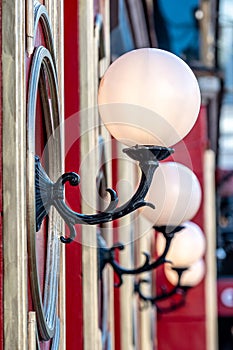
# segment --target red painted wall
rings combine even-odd
[[[205,324],[206,320],[205,309],[205,298],[204,281],[188,292],[187,299],[185,306],[175,311],[173,311],[167,314],[158,315],[157,330],[158,350],[206,350],[206,343]],[[191,132],[178,144],[174,146],[175,152],[172,158],[175,161],[183,164],[190,168],[197,176],[200,182],[203,191],[203,156],[208,144],[207,131],[206,108],[202,106],[197,122]],[[204,224],[203,201],[197,215],[191,220],[203,228]],[[157,278],[157,285],[168,284],[164,276],[163,272],[159,272]]]
[[[0,214],[1,212],[0,221],[0,350],[3,350],[3,246],[2,225],[2,217],[3,213],[2,202],[2,78],[0,81],[0,175],[1,173],[0,180]],[[0,0],[0,63],[2,60],[2,27],[2,1]],[[0,64],[0,77],[2,77],[2,64]]]
[[[64,80],[65,102],[65,170],[79,172],[80,154],[80,145],[78,135],[80,135],[79,124],[79,111],[80,107],[79,94],[80,87],[79,86],[79,24],[78,20],[79,4],[78,0],[64,2]],[[66,246],[66,328],[66,340],[67,350],[72,350],[83,349],[83,322],[82,299],[82,252],[80,243],[81,239],[80,233],[82,227],[77,227],[78,234],[75,241],[71,244]],[[71,208],[80,212],[80,198],[78,189],[73,187],[72,192],[67,185],[66,192],[67,200]],[[71,191],[73,194],[71,197]]]

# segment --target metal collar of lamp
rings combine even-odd
[[[64,186],[67,181],[73,186],[77,186],[80,180],[79,175],[72,173],[65,173],[54,183],[50,179],[41,165],[38,157],[35,157],[36,226],[38,231],[44,218],[48,215],[51,206],[54,206],[69,227],[70,233],[68,237],[61,237],[61,242],[70,243],[75,237],[75,224],[81,224],[94,225],[118,219],[141,207],[147,206],[154,207],[150,202],[144,201],[151,184],[153,175],[158,166],[160,161],[168,157],[173,151],[170,147],[182,139],[192,128],[197,118],[200,107],[200,93],[197,81],[193,73],[186,63],[173,54],[159,49],[146,48],[131,51],[123,55],[110,65],[100,83],[98,100],[99,112],[104,124],[114,138],[128,146],[124,151],[128,156],[139,162],[139,166],[142,172],[139,186],[132,198],[121,206],[117,207],[118,199],[116,193],[111,189],[107,189],[110,195],[110,204],[103,212],[91,215],[87,215],[75,212],[66,205],[64,194]]]

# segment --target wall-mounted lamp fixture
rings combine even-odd
[[[185,304],[186,296],[187,292],[190,287],[181,285],[181,280],[182,274],[188,269],[184,268],[172,268],[177,275],[178,280],[175,286],[169,290],[165,286],[161,286],[161,293],[154,296],[147,296],[143,293],[141,289],[141,285],[146,283],[150,283],[150,281],[145,279],[139,279],[139,281],[134,283],[134,292],[138,294],[140,300],[144,302],[144,306],[140,308],[142,310],[150,303],[155,306],[156,306],[157,312],[161,313],[165,313],[170,312],[179,308]],[[179,300],[174,302],[173,299],[168,306],[160,306],[160,302],[170,300],[174,295],[179,296]]]
[[[152,182],[150,191],[146,198],[154,204],[157,210],[143,209],[143,214],[153,225],[164,225],[167,223],[174,227],[182,225],[182,229],[173,237],[166,255],[166,259],[172,263],[164,263],[164,271],[168,281],[175,287],[168,289],[164,286],[161,287],[162,292],[155,296],[148,296],[144,295],[141,289],[141,285],[145,280],[139,280],[135,285],[135,291],[143,302],[150,303],[156,306],[157,310],[162,313],[169,312],[178,308],[184,305],[188,290],[192,287],[196,286],[202,279],[204,275],[204,263],[202,257],[205,251],[205,240],[204,235],[199,226],[192,222],[185,220],[191,220],[195,215],[200,207],[201,199],[201,188],[198,180],[195,174],[188,168],[180,163],[172,162],[167,162],[160,165]],[[156,242],[157,254],[162,254],[167,243],[162,234],[158,233]],[[169,306],[161,306],[161,301],[169,301]],[[178,295],[179,299],[175,301],[173,297]]]
[[[173,267],[172,264],[165,266],[165,274],[168,280],[173,286],[172,288],[167,288],[169,287],[162,285],[161,287],[160,285],[161,293],[154,296],[147,296],[142,292],[141,288],[142,284],[150,283],[150,281],[143,279],[139,279],[139,281],[135,283],[134,288],[134,292],[138,294],[139,298],[144,302],[144,306],[148,306],[148,302],[154,305],[159,313],[167,313],[177,309],[185,305],[187,294],[190,289],[196,286],[200,283],[204,276],[205,270],[205,266],[204,261],[200,259],[188,268],[182,267],[184,268]],[[165,301],[169,301],[169,305],[163,306],[160,303]],[[173,298],[174,296],[178,297],[177,299]]]
[[[98,103],[100,115],[105,125],[114,138],[130,147],[123,150],[127,155],[138,162],[142,172],[141,179],[138,189],[131,199],[122,206],[117,207],[117,194],[111,189],[106,189],[110,194],[111,200],[107,209],[103,212],[91,215],[86,215],[74,212],[64,202],[64,186],[67,181],[74,186],[79,184],[79,176],[74,173],[63,174],[54,184],[49,178],[40,163],[38,157],[35,158],[36,213],[37,231],[39,229],[43,219],[48,213],[51,206],[55,207],[68,226],[70,231],[69,238],[61,237],[62,242],[67,243],[71,242],[75,236],[75,223],[93,225],[118,219],[143,206],[154,206],[144,200],[150,187],[154,172],[158,166],[158,162],[169,156],[173,151],[169,147],[182,139],[192,128],[197,118],[200,106],[200,93],[197,81],[193,73],[186,63],[176,56],[168,52],[158,49],[138,49],[125,54],[119,58],[109,67],[100,83]],[[167,221],[164,225],[171,225]]]
[[[116,249],[120,250],[124,250],[124,245],[120,243],[115,244],[110,248],[107,247],[104,241],[101,236],[98,237],[99,261],[99,267],[100,278],[104,268],[107,264],[111,265],[114,271],[118,277],[118,283],[114,285],[119,288],[123,282],[122,275],[134,275],[153,270],[164,264],[170,261],[166,259],[166,257],[168,252],[173,238],[175,234],[183,229],[183,227],[179,226],[175,228],[169,228],[166,226],[159,227],[154,227],[156,230],[161,232],[164,237],[165,241],[166,242],[160,255],[155,261],[151,262],[150,259],[150,255],[144,251],[145,259],[143,265],[137,268],[133,269],[128,269],[121,266],[115,259],[115,251]]]
[[[111,266],[118,277],[118,283],[114,285],[119,288],[123,282],[122,275],[135,275],[151,271],[162,265],[164,265],[165,274],[170,282],[175,286],[172,292],[164,293],[159,296],[147,299],[154,303],[160,300],[166,299],[174,294],[183,287],[186,289],[199,283],[199,280],[202,279],[204,273],[203,260],[201,260],[205,250],[205,240],[204,235],[199,226],[191,222],[186,222],[181,226],[173,227],[165,226],[153,227],[159,234],[157,241],[157,252],[158,258],[151,262],[149,254],[144,252],[145,260],[143,264],[137,268],[129,269],[121,266],[115,259],[115,250],[122,250],[125,248],[123,244],[119,243],[115,244],[110,248],[107,247],[103,238],[98,234],[98,248],[99,252],[98,256],[99,260],[99,274],[101,278],[103,270],[108,263]],[[139,286],[138,286],[136,291],[142,296]],[[146,296],[141,298],[146,301]]]
[[[99,271],[101,275],[104,268],[107,264],[111,265],[118,277],[119,281],[117,286],[122,285],[122,275],[134,275],[153,270],[162,265],[168,266],[171,264],[172,268],[177,271],[179,278],[178,283],[171,294],[162,294],[159,298],[159,300],[164,299],[176,293],[180,286],[180,281],[182,273],[203,256],[205,249],[205,240],[204,235],[199,226],[191,222],[183,222],[183,220],[190,219],[196,214],[201,202],[201,190],[199,182],[194,173],[188,168],[180,163],[172,162],[168,162],[160,165],[153,178],[149,194],[150,200],[155,206],[155,210],[148,208],[142,209],[142,212],[153,225],[154,229],[158,232],[157,239],[157,259],[151,263],[149,254],[145,253],[145,261],[143,265],[134,269],[127,269],[121,266],[115,259],[115,249],[123,250],[125,245],[117,244],[111,248],[107,248],[103,239],[99,236]],[[158,297],[152,299],[157,302]]]
[[[160,288],[162,292],[154,296],[148,296],[144,295],[141,289],[141,285],[144,283],[148,283],[148,280],[142,279],[135,283],[135,293],[138,293],[140,299],[148,304],[148,302],[156,306],[159,312],[169,312],[182,306],[185,304],[186,296],[189,289],[200,283],[204,276],[205,270],[205,265],[202,258],[205,250],[205,242],[204,235],[199,226],[191,222],[185,222],[183,225],[183,229],[173,237],[167,256],[168,263],[164,264],[164,272],[167,279],[174,287],[169,289],[165,286],[161,286]],[[157,242],[157,251],[159,255],[162,250],[163,251],[165,243],[164,239],[161,234]],[[171,298],[170,306],[162,307],[160,304],[161,301],[166,301]],[[172,296],[179,295],[179,300],[174,302],[173,302]]]
[[[169,156],[172,152],[172,149],[168,148],[152,146],[137,146],[124,149],[124,152],[133,159],[139,161],[139,166],[141,170],[141,180],[138,189],[129,201],[117,208],[118,200],[116,192],[111,189],[105,189],[110,193],[111,199],[109,206],[101,213],[90,215],[86,215],[72,211],[66,204],[64,200],[64,186],[67,181],[73,186],[77,186],[80,181],[79,175],[73,172],[63,174],[55,183],[52,182],[43,168],[38,157],[35,157],[35,182],[36,204],[36,226],[38,231],[44,218],[48,213],[51,206],[53,205],[61,216],[69,228],[70,232],[69,238],[61,237],[61,241],[64,243],[70,243],[74,238],[76,234],[74,224],[82,224],[95,225],[116,220],[132,212],[141,207],[146,206],[155,207],[150,203],[145,201],[145,197],[149,189],[153,176],[154,172],[158,166],[158,162]]]

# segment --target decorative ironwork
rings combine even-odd
[[[166,286],[161,286],[161,290],[162,290],[161,294],[159,294],[155,296],[146,296],[142,293],[141,288],[141,284],[145,283],[149,283],[151,282],[145,279],[141,279],[137,282],[135,282],[134,288],[134,292],[138,294],[141,300],[144,301],[146,306],[150,303],[156,306],[157,310],[159,313],[163,313],[170,312],[179,308],[185,304],[187,292],[190,287],[181,285],[181,279],[183,272],[187,270],[189,268],[177,268],[173,267],[172,269],[176,272],[178,276],[178,280],[176,286],[169,290],[168,291]],[[165,307],[161,307],[158,302],[166,300],[168,299],[172,300],[171,301],[170,305]],[[174,300],[169,298],[171,298],[176,295],[179,295],[180,297],[179,301],[174,302]]]
[[[118,200],[116,192],[112,189],[105,189],[110,195],[110,202],[107,208],[102,212],[91,215],[87,215],[75,212],[68,207],[64,200],[64,186],[67,181],[73,186],[77,186],[80,181],[79,175],[73,172],[66,173],[59,177],[56,183],[52,182],[41,165],[38,156],[35,157],[35,175],[36,209],[36,222],[37,230],[39,230],[44,217],[48,214],[50,207],[54,206],[69,228],[69,238],[61,237],[61,241],[64,243],[68,243],[72,242],[76,234],[75,228],[75,224],[83,224],[94,225],[112,221],[120,218],[132,212],[141,207],[146,206],[154,207],[154,205],[145,201],[145,197],[149,189],[155,171],[158,166],[160,161],[168,157],[173,151],[173,149],[169,148],[154,146],[136,146],[122,150],[129,156],[129,157],[139,162],[139,166],[141,170],[141,178],[139,186],[135,193],[129,201],[117,208]]]
[[[164,226],[154,228],[159,231],[164,235],[166,242],[163,253],[154,261],[150,263],[150,255],[144,251],[143,253],[145,256],[145,260],[142,266],[134,269],[128,269],[121,266],[119,264],[115,259],[115,251],[116,249],[120,250],[124,250],[124,245],[120,243],[115,244],[110,248],[107,247],[104,239],[100,236],[98,236],[99,254],[99,268],[100,278],[104,268],[106,264],[110,264],[118,277],[119,281],[115,286],[120,287],[123,282],[122,275],[134,275],[150,271],[157,268],[161,265],[165,263],[170,261],[166,260],[166,256],[168,252],[171,242],[175,234],[184,228],[181,226],[176,227]]]
[[[45,7],[35,0],[34,7],[34,33],[36,34],[40,26],[42,26],[45,40],[47,48],[43,46],[38,46],[33,53],[33,57],[30,69],[27,106],[27,217],[28,245],[29,270],[31,294],[33,307],[36,313],[38,333],[38,340],[47,341],[51,340],[53,350],[58,349],[60,328],[57,315],[59,288],[58,290],[60,259],[60,247],[58,236],[61,231],[61,220],[58,219],[55,209],[51,210],[50,220],[46,224],[42,231],[38,235],[46,235],[44,274],[44,288],[41,282],[39,271],[40,262],[38,258],[38,243],[35,224],[35,213],[38,213],[37,200],[34,199],[38,194],[37,186],[39,181],[41,183],[44,173],[34,177],[35,162],[34,158],[37,129],[37,111],[36,107],[39,93],[41,100],[41,104],[45,129],[46,141],[50,140],[46,149],[46,153],[51,161],[49,165],[49,172],[54,178],[61,168],[62,163],[61,154],[61,134],[58,127],[61,123],[61,119],[59,109],[59,96],[57,80],[56,63],[54,54],[52,33],[49,18]],[[56,138],[50,136],[56,133]]]

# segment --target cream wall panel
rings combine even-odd
[[[36,350],[37,346],[36,335],[36,313],[34,312],[29,312],[28,317],[28,350]]]
[[[104,36],[105,48],[105,57],[100,60],[99,63],[99,76],[102,77],[108,66],[109,66],[111,57],[110,54],[110,1],[108,0],[101,0],[100,3],[100,11],[103,15]]]
[[[93,3],[82,0],[79,4],[80,34],[80,107],[81,131],[81,160],[86,160],[81,165],[81,183],[82,193],[85,194],[85,200],[82,201],[82,213],[93,213],[96,209],[97,198],[96,187],[96,178],[100,163],[99,154],[99,133],[100,131],[104,140],[109,142],[105,143],[105,148],[106,160],[111,159],[111,146],[110,137],[106,130],[100,126],[100,122],[96,106],[100,72],[102,65],[105,70],[109,63],[110,57],[109,18],[109,1],[100,1],[100,11],[103,15],[103,23],[105,27],[105,32],[106,58],[99,64],[98,49],[101,39],[99,22],[95,26]],[[82,251],[83,273],[83,294],[84,316],[84,349],[101,349],[101,333],[98,326],[98,280],[96,227],[89,226],[83,226],[82,233],[82,241],[83,247]],[[114,332],[113,311],[113,277],[111,269],[107,268],[104,272],[107,277],[108,289],[110,292],[109,299],[108,316],[112,336]],[[111,243],[111,224],[106,224],[104,231],[106,233],[108,244]],[[108,186],[111,186],[111,160],[107,165]],[[112,344],[114,343],[114,336],[111,340]]]
[[[147,307],[143,308],[139,313],[140,321],[140,332],[139,330],[141,346],[143,345],[143,350],[148,350],[153,349],[153,341],[151,335],[152,330],[155,326],[154,322],[155,314],[155,309],[149,302]],[[145,252],[150,252],[151,248],[152,236],[155,234],[153,229],[148,230],[148,221],[146,221],[141,215],[139,221],[139,226],[141,234],[139,241],[140,253]],[[143,294],[150,296],[153,292],[153,289],[150,282],[150,284],[144,284],[143,289]],[[140,274],[139,279],[146,279],[151,280],[151,272]],[[145,258],[143,254],[140,254],[140,267],[143,263]],[[153,253],[150,254],[153,256]]]
[[[26,173],[26,130],[25,55],[25,46],[28,55],[32,54],[34,46],[33,0],[23,1],[11,1],[3,2],[2,8],[3,28],[2,34],[3,38],[3,54],[2,58],[3,72],[3,160],[4,167],[3,172],[4,222],[4,335],[4,349],[18,349],[22,350],[35,347],[35,341],[33,337],[35,324],[27,314],[27,246],[26,223],[26,187],[25,183]],[[65,289],[64,282],[65,278],[64,269],[64,253],[61,266],[60,306],[59,315],[61,319],[61,349],[65,349],[64,319],[65,315],[65,300],[64,293]],[[56,39],[61,52],[57,49],[59,79],[62,85],[63,69],[63,55],[61,50],[63,41],[61,32]],[[62,2],[56,2],[57,13],[54,15],[62,28]],[[62,88],[60,88],[61,105],[63,105],[63,95]]]
[[[217,302],[216,279],[217,274],[216,269],[216,219],[215,196],[215,153],[211,150],[206,150],[204,157],[204,216],[205,220],[204,225],[204,230],[206,237],[207,244],[206,257],[206,270],[205,283],[206,305],[206,337],[207,341],[206,348],[208,350],[217,350],[218,339],[217,324]]]
[[[95,22],[94,35],[95,68],[94,69],[97,74],[95,75],[96,101],[97,100],[99,81],[103,74],[109,66],[110,62],[110,2],[105,0],[100,0],[100,13],[102,14],[99,21]],[[110,266],[106,266],[103,272],[103,279],[107,285],[105,287],[108,291],[108,306],[107,310],[108,314],[107,317],[111,339],[111,342],[113,349],[115,340],[114,333],[114,276],[112,268]],[[98,115],[98,109],[96,109],[96,117],[100,125],[99,132],[104,141],[105,166],[107,178],[107,187],[112,189],[112,145],[111,136],[101,121]],[[104,226],[101,230],[101,234],[106,242],[107,246],[111,247],[113,243],[112,226],[112,222],[102,225]],[[101,60],[99,57],[99,48],[102,40],[104,41],[105,55]],[[102,165],[98,158],[98,170]],[[103,36],[101,36],[101,27],[104,27]]]
[[[94,40],[94,20],[93,3],[82,0],[79,3],[79,8],[80,54],[80,107],[81,147],[81,160],[92,150],[98,149],[98,145],[97,130],[96,126],[98,125],[97,116],[94,107],[97,88],[95,78],[96,73],[94,69],[95,65]],[[84,350],[101,349],[101,335],[98,326],[98,310],[97,277],[97,254],[96,227],[84,225],[82,229],[82,247],[83,292],[84,342]],[[92,158],[88,157],[85,163],[81,168],[81,188],[83,193],[85,193],[85,200],[82,201],[82,212],[86,214],[94,212],[90,204],[95,208],[96,204],[96,191],[95,184],[97,161],[97,154],[93,151]],[[84,179],[88,177],[88,183],[84,184]]]
[[[26,229],[26,195],[25,180],[26,158],[26,141],[25,132],[26,128],[25,89],[25,54],[24,50],[25,46],[25,16],[26,10],[24,1],[11,0],[2,2],[2,60],[3,108],[3,233],[4,255],[4,349],[9,350],[14,349],[27,350],[27,252]]]
[[[60,101],[60,116],[62,123],[60,126],[62,138],[61,139],[61,143],[63,171],[64,171],[64,123],[63,125],[64,119],[64,29],[63,4],[63,0],[47,0],[45,3],[51,22],[52,29],[54,37],[54,46],[56,63],[58,80],[58,85]],[[66,277],[65,254],[65,245],[61,245],[60,267],[59,300],[59,306],[58,312],[60,320],[60,339],[59,350],[66,350],[66,291],[65,283]],[[64,232],[64,223],[62,222],[61,232]]]
[[[214,63],[215,57],[214,49],[215,43],[214,32],[215,30],[213,24],[213,18],[212,20],[213,14],[212,12],[213,8],[213,3],[215,3],[215,1],[207,1],[203,0],[201,1],[200,2],[200,9],[203,13],[203,17],[200,21],[200,25],[201,45],[201,60],[205,66],[210,67],[214,67],[215,61]]]
[[[120,313],[121,317],[120,321],[121,331],[121,350],[129,350],[133,349],[133,299],[134,277],[131,275],[123,275],[123,283],[120,289]],[[132,196],[135,191],[134,184],[135,186],[135,165],[121,150],[126,147],[119,143],[118,146],[118,176],[119,182],[117,187],[117,191],[119,196],[119,205],[120,205],[128,201]],[[122,266],[130,269],[134,268],[134,263],[132,255],[132,247],[134,234],[135,214],[133,213],[124,217],[119,220],[118,236],[119,242],[125,244],[125,249],[119,253],[119,261]]]
[[[34,5],[34,0],[27,0],[26,3],[26,48],[28,56],[29,56],[33,53],[34,45],[34,15],[33,17],[34,12],[34,8],[33,3]]]

